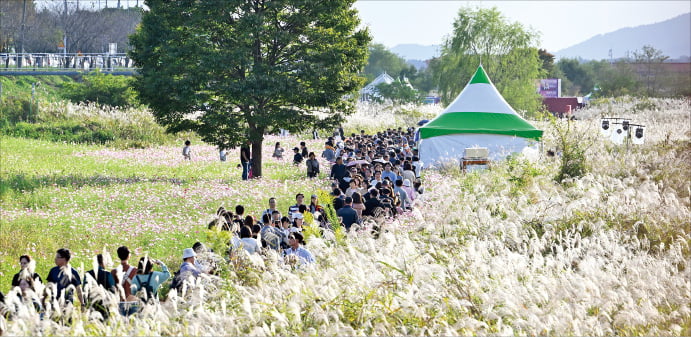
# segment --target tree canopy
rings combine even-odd
[[[540,98],[535,89],[534,80],[540,78],[542,62],[538,56],[538,51],[534,46],[538,35],[523,27],[520,23],[511,23],[495,8],[488,9],[478,8],[461,8],[453,25],[453,33],[444,43],[439,61],[430,65],[433,69],[443,101],[447,104],[457,96],[480,64],[484,67],[497,89],[513,108],[531,113],[538,111],[541,106]]]
[[[145,2],[150,10],[143,15],[141,26],[130,39],[134,48],[130,55],[141,68],[135,84],[141,100],[151,107],[158,121],[167,127],[169,131],[195,130],[204,141],[225,148],[232,148],[251,140],[255,176],[261,176],[261,146],[264,134],[284,129],[297,132],[307,129],[332,127],[341,123],[344,116],[354,111],[354,95],[365,81],[358,75],[366,63],[370,38],[368,29],[358,29],[359,21],[356,10],[351,7],[355,0],[322,1],[300,0],[273,0],[181,1],[151,0]]]
[[[367,78],[368,81],[371,81],[384,72],[395,78],[401,76],[411,77],[416,71],[415,67],[407,64],[405,60],[400,56],[388,50],[383,44],[373,43],[369,47],[369,55],[368,62],[364,69],[364,74]]]

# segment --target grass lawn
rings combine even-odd
[[[286,210],[294,201],[294,195],[299,192],[309,195],[330,186],[322,172],[322,179],[308,180],[302,166],[294,168],[288,155],[282,162],[270,157],[275,141],[284,141],[283,147],[296,146],[299,140],[270,137],[264,145],[264,178],[242,182],[238,148],[229,152],[227,162],[220,162],[214,146],[193,144],[193,161],[182,161],[181,147],[166,146],[144,149],[116,150],[100,146],[74,145],[7,137],[2,137],[2,169],[0,179],[0,195],[2,199],[0,218],[0,246],[5,247],[0,253],[0,290],[8,292],[12,275],[18,270],[18,256],[28,253],[37,260],[37,272],[44,276],[52,266],[55,249],[66,247],[74,251],[73,265],[91,269],[92,257],[105,249],[113,254],[118,245],[126,245],[133,249],[137,258],[147,253],[163,260],[173,268],[177,267],[182,249],[189,247],[196,241],[207,241],[206,227],[220,205],[233,210],[235,205],[244,205],[248,214],[258,217],[267,206],[269,196],[277,196],[279,209]],[[321,141],[309,141],[307,147],[316,151],[321,150]]]

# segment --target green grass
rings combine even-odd
[[[137,258],[147,253],[163,260],[174,270],[178,268],[180,251],[198,241],[208,241],[210,233],[205,229],[220,205],[233,210],[236,204],[246,206],[246,214],[258,216],[266,206],[269,195],[277,197],[279,210],[285,211],[293,203],[295,193],[300,192],[309,195],[329,186],[325,179],[311,180],[305,178],[303,167],[295,167],[287,162],[266,161],[264,167],[265,177],[260,181],[242,182],[234,158],[239,157],[232,153],[228,162],[223,163],[217,160],[185,162],[175,157],[172,163],[166,160],[147,162],[148,155],[167,155],[169,151],[179,152],[178,147],[141,150],[117,150],[99,145],[70,144],[3,136],[0,140],[0,245],[4,247],[0,255],[0,291],[9,290],[11,276],[18,271],[18,256],[28,253],[37,260],[37,272],[45,276],[52,265],[55,250],[65,246],[74,252],[73,266],[91,269],[91,257],[105,249],[113,256],[118,245],[127,245],[133,249]],[[114,158],[121,153],[135,154],[134,157]],[[200,156],[213,154],[198,146]],[[103,156],[93,152],[106,151]],[[316,143],[307,146],[317,147]]]
[[[55,101],[62,99],[60,91],[63,85],[66,83],[75,81],[71,77],[63,75],[47,75],[43,76],[0,76],[0,84],[2,84],[2,97],[14,96],[19,97],[31,97],[32,84],[37,83],[36,90],[36,98],[40,100]]]

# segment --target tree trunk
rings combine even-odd
[[[252,173],[254,178],[262,176],[262,149],[263,137],[257,141],[253,141],[251,146],[252,168]]]

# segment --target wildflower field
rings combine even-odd
[[[492,165],[489,169],[462,174],[456,166],[422,173],[425,191],[416,202],[414,211],[381,223],[380,235],[372,235],[369,222],[363,230],[320,234],[308,230],[306,246],[318,260],[313,266],[296,269],[273,255],[241,258],[221,267],[220,277],[205,277],[181,296],[172,295],[129,318],[115,314],[106,321],[93,319],[92,312],[78,308],[71,315],[71,323],[48,316],[43,319],[29,309],[19,309],[12,319],[0,318],[0,329],[6,335],[312,335],[691,335],[691,107],[688,100],[621,98],[600,101],[577,113],[577,119],[533,122],[545,132],[540,155],[515,157]],[[12,275],[19,270],[18,257],[28,253],[37,260],[36,271],[44,277],[52,266],[56,248],[67,247],[73,251],[72,265],[82,272],[93,268],[93,256],[99,252],[114,254],[118,245],[130,246],[136,259],[144,255],[163,260],[173,272],[178,269],[182,250],[201,240],[220,252],[227,237],[206,229],[219,206],[245,205],[248,214],[258,216],[274,195],[282,212],[294,203],[295,193],[326,195],[328,170],[324,161],[319,179],[307,180],[304,166],[294,167],[289,157],[280,162],[270,157],[275,141],[288,150],[305,140],[310,151],[322,152],[323,140],[270,136],[264,142],[264,178],[241,181],[238,148],[229,152],[227,162],[219,162],[216,148],[193,141],[191,162],[182,161],[182,142],[138,149],[71,144],[2,136],[0,143],[0,290],[8,295]],[[403,112],[362,109],[346,125],[346,133],[365,128],[371,133],[387,127],[405,126],[434,115],[434,110],[413,108]],[[616,145],[599,133],[600,117],[624,117],[646,126],[645,145]],[[566,157],[578,160],[583,175],[558,180]],[[554,158],[543,155],[549,149],[556,151]]]

